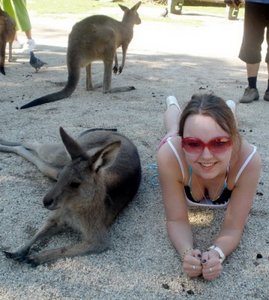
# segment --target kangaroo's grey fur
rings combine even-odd
[[[68,43],[67,56],[68,79],[66,85],[61,91],[46,95],[36,99],[19,108],[23,109],[51,102],[57,101],[70,96],[75,90],[79,80],[81,67],[86,67],[86,89],[91,90],[95,89],[92,83],[91,66],[92,62],[98,60],[102,60],[104,64],[103,89],[103,93],[111,93],[129,91],[135,88],[130,86],[111,88],[112,71],[116,74],[121,73],[124,68],[127,50],[129,44],[133,37],[133,28],[135,24],[140,24],[141,21],[137,11],[141,3],[140,1],[130,9],[119,4],[124,13],[122,21],[120,22],[110,17],[103,15],[95,15],[84,19],[74,25],[70,34]],[[122,63],[119,67],[116,50],[121,46],[122,48]],[[115,58],[115,65],[113,68],[113,61]]]
[[[44,206],[52,212],[44,226],[35,234],[31,240],[14,252],[3,251],[7,257],[34,265],[43,264],[67,256],[72,256],[103,251],[106,247],[106,236],[107,230],[121,210],[130,202],[137,192],[141,178],[141,168],[139,156],[136,147],[128,138],[114,131],[102,129],[84,131],[75,142],[61,127],[60,132],[63,143],[43,145],[38,143],[27,144],[15,143],[0,140],[0,151],[16,153],[36,165],[42,173],[57,181],[50,191],[46,194],[43,200]],[[64,224],[81,233],[81,241],[75,244],[55,249],[42,251],[38,253],[32,253],[31,249],[32,245],[43,238],[51,235],[61,229]]]
[[[5,66],[5,54],[7,41],[9,44],[9,54],[8,61],[12,61],[12,44],[15,36],[16,30],[16,25],[14,20],[5,12],[0,8],[0,72],[4,75],[6,74],[4,64]]]

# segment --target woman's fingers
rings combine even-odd
[[[197,277],[201,275],[202,273],[202,269],[201,260],[200,258],[201,254],[200,250],[194,250],[192,251],[187,253],[184,258],[183,264],[183,268],[187,275],[191,277]]]
[[[210,255],[210,252],[207,251],[202,254],[202,261],[201,259],[202,265],[202,272],[204,279],[208,280],[212,280],[216,278],[221,274],[222,270],[222,265],[218,256],[214,255]]]
[[[221,275],[222,270],[222,266],[220,262],[216,265],[211,265],[213,266],[208,265],[208,266],[203,265],[202,272],[204,279],[208,280],[212,280],[216,278]]]

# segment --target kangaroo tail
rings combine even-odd
[[[46,95],[42,97],[36,99],[20,107],[20,109],[24,109],[32,107],[41,105],[47,103],[53,102],[69,97],[73,93],[76,88],[78,81],[79,81],[79,74],[77,74],[78,76],[70,76],[66,85],[61,91]]]
[[[72,93],[73,92],[68,91],[64,88],[63,90],[50,94],[44,96],[36,99],[20,107],[20,109],[24,109],[32,107],[41,105],[46,103],[53,102],[69,97]]]

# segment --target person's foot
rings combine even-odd
[[[169,107],[169,106],[174,105],[180,110],[181,110],[177,100],[175,96],[168,96],[166,99],[167,110]]]
[[[267,90],[264,95],[264,99],[265,101],[269,101],[269,90]]]
[[[23,46],[23,52],[26,53],[30,53],[30,51],[33,51],[35,49],[36,45],[34,40],[32,39],[28,39],[24,45]]]
[[[251,88],[247,87],[244,92],[243,97],[238,101],[241,103],[250,103],[254,101],[257,101],[259,98],[259,94],[257,89],[255,88]]]
[[[236,115],[236,103],[232,100],[227,100],[226,103],[232,111],[234,115],[235,117]]]

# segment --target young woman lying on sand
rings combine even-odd
[[[255,196],[261,169],[261,161],[255,146],[250,144],[240,136],[235,117],[235,103],[230,100],[226,102],[222,99],[212,94],[193,95],[182,112],[175,97],[171,96],[167,97],[167,109],[164,116],[164,120],[167,133],[160,145],[157,153],[158,169],[165,209],[168,234],[172,243],[182,258],[184,272],[191,277],[203,276],[206,280],[213,280],[222,273],[222,261],[237,248]],[[216,208],[226,208],[223,224],[217,237],[206,250],[193,248],[193,237],[188,215],[188,206]]]

